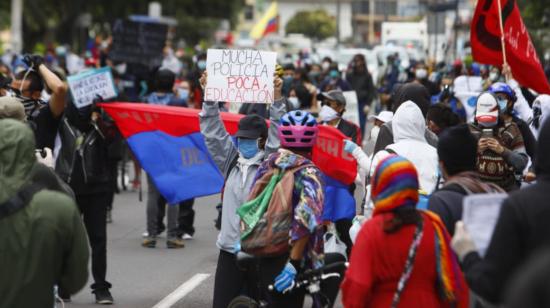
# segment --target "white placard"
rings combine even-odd
[[[67,77],[67,79],[74,103],[78,109],[89,105],[99,96],[103,99],[110,99],[117,96],[117,92],[113,80],[110,67],[104,67],[99,69],[89,70],[79,74]]]
[[[488,247],[497,221],[500,213],[502,202],[507,196],[507,194],[501,193],[498,194],[495,193],[491,194],[477,194],[466,196],[463,200],[463,210],[462,219],[468,232],[471,236],[481,256],[484,256]]]
[[[274,76],[276,61],[276,53],[272,52],[251,50],[208,49],[207,54],[207,67],[208,79],[204,94],[205,101],[216,101],[244,103],[272,103],[274,100]]]
[[[363,112],[364,111],[358,109],[358,99],[355,91],[344,91],[343,94],[346,100],[346,110],[342,118],[359,126],[360,126],[359,116],[359,112]]]

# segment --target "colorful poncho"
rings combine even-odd
[[[419,188],[417,172],[413,164],[401,156],[395,155],[390,155],[379,163],[372,178],[372,197],[375,209],[373,215],[391,211],[406,206],[414,206],[418,200],[418,188]],[[441,293],[442,298],[450,302],[456,301],[459,293],[468,286],[461,285],[460,274],[460,269],[456,257],[452,251],[450,245],[450,237],[439,217],[434,213],[427,211],[422,211],[423,216],[427,217],[432,223],[435,229],[436,265],[438,276],[438,287]]]

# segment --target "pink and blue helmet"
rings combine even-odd
[[[294,110],[296,111],[291,111],[282,116],[278,129],[278,133],[281,145],[286,148],[312,148],[315,144],[318,133],[318,124],[314,117],[308,112],[300,110]]]

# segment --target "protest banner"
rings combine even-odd
[[[116,97],[117,93],[112,76],[110,67],[103,67],[103,68],[86,71],[82,73],[68,77],[67,79],[73,100],[77,108],[81,108],[90,105],[98,96],[104,99],[110,99]]]
[[[360,125],[359,116],[359,112],[363,112],[363,110],[359,110],[358,103],[358,99],[355,91],[344,91],[343,94],[346,100],[346,111],[342,117],[342,118],[359,126]]]
[[[119,61],[131,64],[140,64],[150,68],[158,67],[162,64],[163,50],[166,44],[167,32],[167,25],[163,24],[148,22],[138,22],[123,20],[116,20],[113,26],[113,40],[112,49],[108,56],[114,61]]]
[[[503,193],[499,194],[491,193],[493,194],[477,194],[466,196],[463,201],[463,212],[462,219],[478,250],[478,251],[482,257],[484,256],[488,247],[501,209],[502,202],[508,195]]]
[[[207,52],[207,64],[208,80],[204,93],[205,101],[219,101],[235,103],[272,103],[274,100],[274,75],[276,60],[276,53],[272,52],[249,50],[231,50],[209,49]]]

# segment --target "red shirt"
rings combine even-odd
[[[409,225],[402,227],[399,231],[390,234],[383,231],[383,222],[392,217],[393,213],[385,213],[376,216],[366,222],[359,233],[351,254],[350,263],[342,288],[343,303],[346,308],[365,307],[391,307],[392,300],[397,288],[398,282],[404,270],[408,252],[411,245],[416,225]],[[429,219],[423,216],[424,222],[423,236],[417,252],[412,273],[402,293],[398,307],[450,307],[450,305],[439,297],[436,285],[437,281],[435,247],[435,230]],[[468,290],[463,290],[459,303],[459,307],[468,307]],[[462,274],[460,278],[464,281]]]

